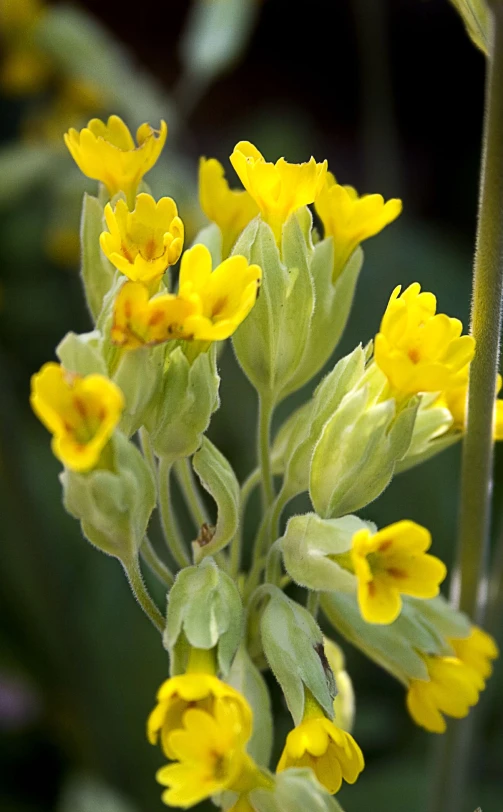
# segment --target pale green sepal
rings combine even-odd
[[[152,445],[156,453],[170,462],[193,454],[201,445],[202,437],[208,426],[212,414],[219,406],[218,388],[220,379],[216,367],[216,348],[214,343],[207,352],[200,352],[191,365],[181,347],[176,347],[169,355],[163,381],[145,422],[150,434]]]
[[[249,798],[256,812],[344,812],[339,804],[317,780],[312,770],[308,768],[291,768],[280,773],[275,776],[275,787],[271,790],[262,788],[251,791]]]
[[[215,224],[211,223],[200,230],[194,239],[191,245],[201,244],[205,245],[210,252],[212,259],[212,267],[215,268],[222,262],[222,233],[219,227]]]
[[[323,636],[319,627],[310,613],[296,602],[289,599],[282,591],[275,587],[268,587],[271,596],[260,621],[261,640],[265,656],[284,693],[286,702],[296,725],[300,723],[303,717],[306,686],[331,720],[334,716],[333,703],[336,692],[334,677],[324,655],[323,644]]]
[[[462,432],[450,431],[453,421],[452,415],[448,409],[438,405],[434,405],[439,396],[435,393],[422,395],[417,413],[410,445],[404,458],[397,463],[396,473],[403,472],[429,459],[457,442],[462,436]]]
[[[468,34],[474,44],[488,56],[489,50],[490,14],[486,0],[450,0],[459,13],[465,25]]]
[[[67,511],[80,520],[83,533],[91,543],[106,553],[123,560],[137,553],[144,538],[151,515],[156,503],[155,485],[152,473],[140,452],[121,432],[116,431],[112,437],[113,471],[99,468],[84,474],[65,469],[60,478],[63,488],[64,504]]]
[[[210,542],[201,547],[197,540],[192,544],[195,564],[201,561],[204,557],[215,554],[224,548],[231,540],[237,531],[239,521],[240,499],[240,487],[234,471],[228,461],[207,437],[203,437],[201,448],[195,453],[192,461],[194,469],[206,491],[212,496],[217,506],[217,520],[214,534]]]
[[[161,385],[166,348],[162,345],[154,347],[141,347],[131,350],[123,350],[119,352],[118,359],[111,377],[113,381],[123,392],[125,399],[125,407],[121,418],[120,427],[125,434],[132,436],[145,422],[147,412]]]
[[[296,583],[313,590],[338,590],[355,593],[357,586],[357,580],[354,574],[330,557],[341,555],[351,550],[352,535],[362,529],[374,527],[352,515],[337,519],[322,519],[314,513],[310,513],[292,517],[288,522],[283,536],[280,541],[284,564],[288,573]]]
[[[300,388],[318,372],[330,358],[338,344],[348,321],[360,272],[363,265],[364,254],[360,247],[353,253],[334,285],[332,281],[333,253],[333,239],[329,238],[315,245],[310,265],[310,273],[314,284],[315,303],[308,340],[302,361],[285,394]]]
[[[270,698],[266,683],[260,672],[251,659],[243,642],[239,647],[233,662],[227,680],[236,689],[245,696],[252,709],[254,722],[252,736],[247,746],[248,752],[258,764],[267,767],[270,759],[273,740],[273,723]]]
[[[407,600],[410,605],[415,608],[419,615],[428,626],[436,631],[446,654],[451,652],[450,646],[445,644],[445,640],[449,638],[465,638],[470,635],[472,626],[470,619],[463,613],[454,608],[442,594],[431,600],[421,600],[416,598],[408,597]]]
[[[369,389],[365,386],[346,396],[333,416],[325,425],[314,450],[310,473],[310,494],[316,512],[324,518],[333,518],[357,511],[377,498],[389,484],[393,476],[396,464],[406,454],[412,435],[418,401],[415,397],[396,417],[394,399],[368,406]]]
[[[99,240],[101,233],[107,229],[104,218],[103,207],[98,198],[85,193],[83,201],[81,224],[81,274],[88,306],[94,321],[96,322],[100,313],[104,298],[112,285],[115,273],[115,269],[102,252]]]
[[[63,367],[68,371],[81,376],[86,376],[92,374],[99,374],[108,377],[108,371],[102,353],[102,338],[100,332],[96,330],[85,334],[67,333],[56,348],[56,353]]]
[[[217,647],[219,669],[225,677],[228,673],[234,656],[242,636],[243,628],[243,615],[242,604],[238,589],[230,577],[220,570],[212,558],[205,558],[200,565],[188,567],[180,571],[168,596],[167,622],[164,638],[164,644],[171,656],[171,675],[184,673],[187,664],[188,644],[193,647],[208,650]]]
[[[271,229],[267,224],[257,219],[251,222],[243,232],[233,249],[233,255],[243,254],[249,262],[258,264],[262,270],[262,279],[259,297],[250,314],[233,335],[233,344],[238,361],[253,385],[264,396],[278,403],[288,389],[289,382],[294,376],[305,351],[308,338],[314,301],[313,285],[308,268],[308,251],[300,224],[296,217],[291,216],[283,228],[283,248],[285,257],[294,264],[289,266],[283,263]]]
[[[282,490],[286,500],[309,489],[309,468],[314,449],[323,431],[324,426],[337,411],[345,396],[361,380],[365,370],[365,359],[362,347],[358,346],[353,352],[340,360],[333,369],[319,384],[310,402],[301,407],[288,420],[289,425],[280,431],[276,442],[284,446],[285,474]],[[275,442],[273,449],[273,456],[277,447]]]

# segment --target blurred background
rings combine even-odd
[[[448,0],[312,0],[305,6],[286,0],[169,0],[144,0],[136,8],[118,0],[88,0],[77,5],[19,0],[0,0],[0,509],[0,812],[159,812],[163,808],[153,774],[163,759],[145,740],[145,721],[169,666],[156,634],[135,604],[118,564],[82,541],[78,525],[61,507],[58,463],[51,454],[49,436],[31,413],[28,402],[30,375],[54,355],[54,347],[69,329],[80,333],[91,328],[78,277],[78,227],[82,191],[96,187],[81,176],[64,147],[61,134],[69,127],[117,112],[131,127],[165,118],[171,130],[162,159],[147,179],[155,195],[175,197],[191,240],[204,220],[197,203],[197,167],[199,155],[219,157],[235,184],[227,158],[238,139],[252,140],[269,160],[327,159],[338,180],[368,192],[403,198],[405,210],[399,221],[365,246],[366,259],[352,316],[338,356],[373,337],[393,286],[416,280],[438,294],[440,309],[467,322],[476,207],[483,100],[484,59],[470,41]],[[413,725],[405,710],[403,688],[345,644],[348,666],[358,697],[355,736],[366,754],[367,768],[355,786],[344,788],[338,797],[347,812],[423,812],[434,776],[436,741]],[[427,525],[434,535],[434,551],[451,566],[455,539],[460,450],[457,446],[420,468],[396,478],[385,494],[364,513],[380,525],[408,517]],[[254,467],[252,435],[256,409],[254,396],[227,348],[222,357],[222,403],[209,434],[243,477]],[[503,747],[503,668],[499,665],[479,713],[481,733],[473,765],[477,785],[462,811],[501,812]],[[270,679],[281,740],[291,724],[278,692]],[[502,505],[503,449],[497,449],[495,505]],[[306,391],[282,404],[277,421],[307,395]],[[502,512],[496,509],[495,535],[502,532]],[[149,583],[159,603],[163,596]]]

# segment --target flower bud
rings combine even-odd
[[[171,670],[173,675],[184,673],[187,665],[189,647],[207,650],[217,647],[217,654],[219,669],[224,676],[228,675],[232,660],[242,637],[243,625],[242,604],[238,589],[231,578],[220,570],[212,558],[205,558],[200,565],[184,568],[178,575],[168,597],[167,625],[164,637],[164,643],[171,656]]]
[[[155,483],[151,472],[138,449],[119,432],[115,432],[111,440],[112,460],[110,469],[98,468],[84,475],[67,469],[59,476],[63,487],[65,508],[71,515],[80,520],[83,533],[92,544],[106,553],[123,560],[136,555],[144,538],[151,514],[156,504]]]

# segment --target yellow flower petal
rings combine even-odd
[[[257,204],[246,190],[231,190],[225,177],[224,169],[218,160],[201,158],[199,168],[199,196],[201,208],[209,220],[217,224],[222,233],[222,255],[225,259],[230,253],[235,242],[248,223],[258,214],[259,209]]]

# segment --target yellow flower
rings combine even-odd
[[[462,335],[462,322],[443,314],[436,314],[436,298],[432,293],[422,292],[419,283],[413,283],[400,296],[401,286],[396,287],[392,294],[381,323],[380,331],[375,338],[374,353],[375,361],[387,377],[392,388],[399,394],[405,396],[421,392],[444,391],[463,385],[467,378],[469,364],[474,356],[475,342],[472,336]]]
[[[149,300],[149,292],[146,286],[139,282],[126,282],[120,290],[115,300],[111,338],[113,343],[126,349],[135,349],[144,345],[153,345],[173,339],[190,339],[194,337],[186,327],[187,319],[201,310],[199,300],[195,297],[181,298],[172,294],[161,294]]]
[[[260,267],[256,265],[249,265],[245,257],[238,255],[226,259],[212,271],[212,261],[210,252],[204,245],[198,244],[183,254],[181,264],[178,295],[181,299],[192,302],[200,301],[200,312],[187,318],[184,323],[185,331],[196,340],[207,341],[223,340],[229,337],[245,319],[255,303],[262,274]]]
[[[456,718],[463,718],[469,713],[469,709],[478,702],[480,692],[484,687],[484,682],[477,671],[469,667],[457,657],[432,656],[422,655],[428,670],[428,680],[413,679],[410,684],[406,700],[408,710],[416,723],[431,732],[442,733],[446,730],[446,723],[442,714]]]
[[[115,267],[133,281],[140,281],[147,284],[159,280],[167,268],[177,262],[182,251],[184,236],[184,228],[175,203],[171,198],[163,197],[156,203],[153,197],[148,194],[142,193],[137,196],[134,210],[130,211],[126,202],[122,199],[118,200],[114,210],[109,202],[105,207],[105,215],[108,231],[101,234],[100,243],[102,250]]]
[[[215,675],[207,673],[187,673],[169,679],[162,684],[157,696],[157,705],[150,715],[147,724],[147,735],[150,743],[155,744],[160,734],[162,747],[167,757],[171,759],[176,757],[171,738],[173,731],[182,728],[185,713],[189,707],[214,717],[218,708],[227,708],[238,721],[246,741],[251,734],[252,724],[252,715],[250,707],[244,697],[235,689],[218,679]]]
[[[467,402],[468,390],[468,381],[460,386],[443,392],[436,403],[436,405],[440,405],[445,407],[450,411],[453,418],[453,428],[463,431],[466,425]],[[493,437],[495,441],[503,440],[503,399],[496,399],[494,406],[494,416]],[[499,374],[497,377],[496,396],[500,391],[502,386],[502,378]]]
[[[259,209],[257,204],[246,190],[231,190],[224,174],[224,169],[221,163],[214,158],[208,159],[201,157],[199,168],[199,197],[201,208],[208,219],[217,224],[222,233],[222,257],[226,258],[229,254],[238,237],[247,225],[258,213]]]
[[[399,616],[402,606],[401,593],[419,598],[432,598],[439,594],[439,585],[446,576],[446,566],[437,558],[424,552],[431,546],[431,536],[427,529],[411,521],[405,520],[391,525],[372,535],[369,529],[362,529],[353,535],[351,556],[355,574],[358,580],[358,602],[362,616],[368,623],[390,624]]]
[[[338,793],[343,780],[353,785],[364,767],[364,759],[360,748],[352,736],[338,727],[326,717],[313,698],[306,694],[306,708],[302,722],[288,734],[283,752],[278,763],[277,772],[293,767],[310,767],[314,772],[319,782],[332,794]]]
[[[496,659],[499,655],[499,651],[495,641],[492,636],[480,628],[474,625],[471,629],[470,635],[465,638],[450,639],[449,642],[454,650],[456,657],[460,660],[468,667],[472,669],[485,681],[492,673],[492,660]]]
[[[160,784],[169,788],[162,794],[162,799],[166,805],[185,808],[192,806],[216,793],[235,788],[237,789],[247,773],[257,769],[246,752],[245,747],[250,734],[248,729],[243,728],[241,715],[237,706],[230,704],[223,699],[215,699],[213,715],[199,708],[192,707],[183,714],[183,725],[169,733],[169,756],[177,761],[160,769],[157,773],[157,779]]]
[[[345,660],[344,653],[340,647],[332,640],[324,638],[324,648],[326,657],[334,675],[337,688],[337,693],[333,704],[335,716],[339,727],[348,732],[352,729],[354,719],[355,707],[355,699],[353,687],[351,679],[348,673],[345,669]]]
[[[257,148],[247,141],[241,141],[235,147],[230,160],[243,185],[258,205],[264,220],[272,227],[277,243],[281,241],[282,227],[290,215],[298,209],[313,202],[318,195],[325,181],[327,166],[327,161],[318,165],[313,157],[307,163],[291,164],[280,158],[275,164],[267,162]]]
[[[66,467],[79,472],[88,471],[97,465],[102,451],[107,444],[120,419],[124,404],[124,399],[121,391],[114,383],[103,376],[94,374],[83,377],[67,372],[58,364],[51,362],[44,365],[39,372],[32,377],[31,405],[37,416],[54,436],[52,446],[54,454]]]
[[[85,175],[105,184],[111,197],[121,191],[125,193],[129,201],[133,200],[139,183],[143,177],[155,164],[163,148],[167,135],[167,124],[161,120],[160,131],[155,130],[146,122],[137,129],[137,147],[128,128],[119,116],[111,115],[106,124],[99,119],[93,119],[79,132],[72,127],[64,136],[65,142],[74,160]]]
[[[382,196],[378,194],[359,196],[355,189],[349,186],[340,186],[331,172],[327,172],[325,183],[315,201],[315,208],[324,226],[324,237],[333,237],[334,251],[333,282],[335,282],[352,254],[361,242],[377,234],[400,215],[403,207],[400,199],[392,199],[386,202]]]

